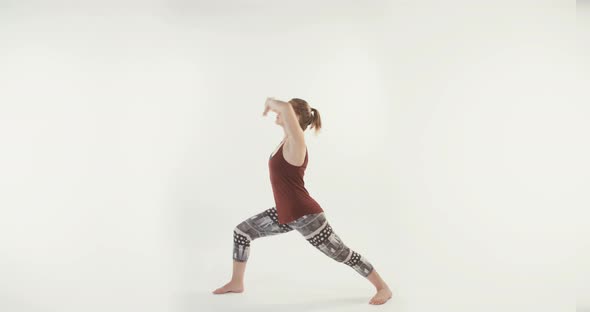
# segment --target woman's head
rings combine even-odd
[[[320,116],[319,111],[314,108],[311,108],[305,100],[297,98],[293,98],[288,101],[291,105],[299,121],[299,124],[304,132],[311,124],[310,129],[315,129],[316,134],[321,128],[321,120]]]

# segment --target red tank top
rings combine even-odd
[[[289,163],[284,159],[283,152],[284,141],[274,156],[272,153],[269,162],[269,170],[272,189],[278,216],[278,220],[280,224],[288,223],[308,214],[318,213],[324,211],[321,207],[309,194],[304,185],[304,175],[308,160],[307,148],[304,163],[300,166],[295,166]]]

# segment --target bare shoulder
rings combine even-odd
[[[290,139],[286,140],[283,147],[283,156],[288,163],[294,166],[300,166],[304,164],[307,149],[306,144],[304,138],[298,137],[300,138]]]

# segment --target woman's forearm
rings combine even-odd
[[[273,110],[279,112],[283,112],[288,109],[290,108],[290,104],[286,102],[274,99],[275,98],[269,98],[268,103],[269,107]]]

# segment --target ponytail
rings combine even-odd
[[[316,134],[322,127],[321,118],[319,112],[319,111],[314,108],[311,108],[312,114],[311,122],[311,126],[310,129],[315,129]]]

